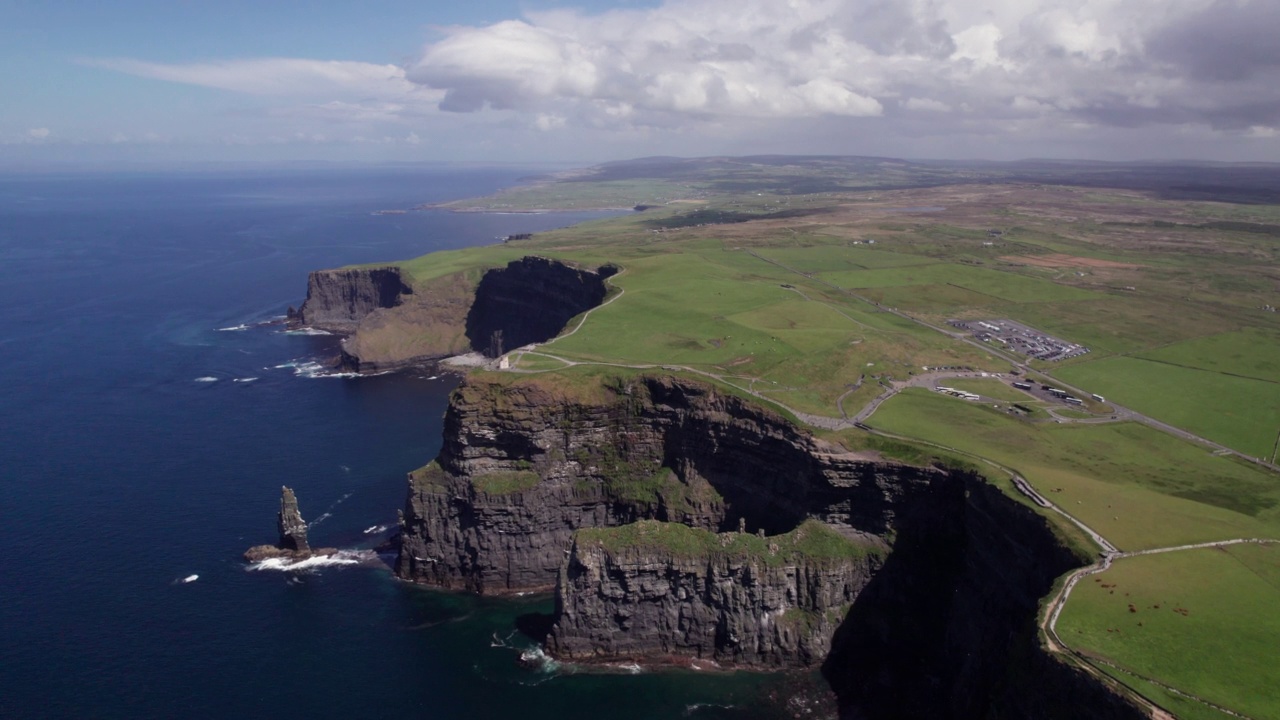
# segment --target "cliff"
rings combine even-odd
[[[742,529],[774,535],[791,531],[808,518],[818,519],[853,537],[877,538],[891,529],[896,504],[915,489],[926,486],[939,471],[886,462],[827,446],[775,414],[704,384],[663,377],[643,377],[602,386],[539,375],[516,380],[472,376],[455,393],[446,412],[443,448],[435,462],[411,475],[397,573],[403,578],[442,587],[494,593],[553,589],[575,529],[623,525],[642,519],[658,519],[715,531]]]
[[[616,270],[609,265],[596,270],[581,269],[553,260],[532,256],[481,272],[459,272],[413,284],[396,266],[315,271],[309,277],[307,298],[298,311],[289,313],[290,327],[310,327],[347,335],[342,345],[341,364],[344,369],[359,371],[392,370],[474,350],[495,356],[508,349],[553,338],[572,317],[601,303],[607,292],[604,280]]]
[[[809,521],[790,533],[766,538],[744,533],[717,534],[672,523],[644,521],[621,528],[579,532],[558,576],[555,623],[546,645],[556,657],[578,661],[691,657],[737,666],[764,667],[809,666],[825,658],[832,633],[879,563],[879,550],[843,538],[818,521]]]
[[[832,640],[832,650],[821,667],[846,718],[937,719],[1021,718],[1052,719],[1091,718],[1136,720],[1147,716],[1126,699],[1046,650],[1041,643],[1037,628],[1038,608],[1059,575],[1086,562],[1061,543],[1041,516],[978,478],[953,475],[901,511],[892,553],[852,605]]]
[[[580,661],[701,658],[732,666],[781,668],[820,663],[846,718],[1139,718],[1137,707],[1043,649],[1035,624],[1039,604],[1059,575],[1084,561],[1062,544],[1044,518],[970,472],[906,466],[828,446],[774,413],[700,383],[667,377],[616,378],[597,384],[588,379],[545,375],[518,378],[472,375],[453,395],[446,415],[444,446],[435,462],[411,474],[396,572],[402,579],[486,593],[556,589],[556,607],[545,642],[553,656]],[[816,546],[797,543],[796,536],[823,539]]]
[[[560,332],[571,318],[600,304],[608,292],[603,280],[617,271],[610,265],[596,271],[578,269],[557,261],[534,256],[528,256],[508,264],[506,268],[490,270],[481,279],[475,293],[475,299],[466,318],[466,334],[474,350],[496,357],[508,350],[532,343],[548,340]]]
[[[337,332],[352,332],[362,320],[376,309],[396,307],[402,303],[403,296],[412,294],[413,290],[405,283],[397,267],[382,267],[378,268],[358,268],[316,271],[309,275],[306,299],[297,313],[290,318],[294,324]]]

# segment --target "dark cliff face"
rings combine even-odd
[[[402,279],[399,268],[385,267],[315,271],[309,275],[307,298],[296,315],[297,324],[338,332],[352,332],[367,315],[379,309],[396,307],[401,304],[403,296],[412,294],[413,290]]]
[[[289,313],[289,326],[307,326],[348,335],[343,345],[341,363],[344,369],[364,372],[402,369],[432,360],[476,350],[494,355],[526,344],[548,340],[560,332],[571,317],[600,304],[608,291],[603,281],[617,270],[609,265],[594,271],[577,269],[557,261],[530,256],[484,273],[477,284],[474,273],[459,272],[410,286],[398,267],[323,270],[309,276],[307,300],[298,311]]]
[[[400,577],[439,586],[492,593],[551,589],[577,528],[615,526],[650,517],[711,530],[786,532],[811,517],[853,535],[876,536],[891,528],[895,504],[914,487],[926,485],[936,472],[834,451],[799,431],[781,417],[701,384],[667,378],[640,378],[583,398],[533,379],[509,383],[471,379],[455,392],[446,415],[444,445],[436,463],[411,479],[398,571]]]
[[[625,546],[616,549],[579,533],[566,562],[562,563],[557,588],[555,622],[546,646],[558,658],[582,661],[684,656],[737,666],[760,667],[792,667],[818,664],[826,656],[832,632],[879,564],[879,554],[865,553],[842,557],[783,556],[773,538],[759,538],[775,555],[726,552],[714,546],[709,554],[695,554],[669,547]],[[656,524],[642,521],[627,531],[658,533]],[[720,545],[741,541],[731,533],[716,536]],[[795,532],[820,531],[822,525],[810,522]]]
[[[496,357],[504,352],[527,344],[546,341],[558,334],[572,317],[599,305],[608,292],[603,280],[611,274],[609,270],[593,271],[577,269],[556,261],[534,256],[529,256],[508,264],[506,268],[488,271],[482,278],[476,290],[474,302],[466,318],[466,334],[472,349]]]
[[[1137,708],[1042,648],[1037,633],[1037,612],[1057,577],[1085,562],[1061,544],[1043,518],[980,479],[956,473],[939,482],[933,491],[902,509],[892,554],[854,603],[832,640],[832,649],[822,667],[846,718],[944,719],[1015,718],[1145,718]]]

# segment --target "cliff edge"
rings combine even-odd
[[[494,357],[509,349],[555,337],[572,317],[600,304],[608,292],[604,280],[617,270],[609,265],[593,271],[530,255],[502,267],[452,273],[419,283],[397,266],[315,271],[309,275],[307,298],[298,311],[290,311],[287,322],[291,328],[312,328],[344,335],[340,363],[343,369],[360,372],[393,370],[475,350]]]

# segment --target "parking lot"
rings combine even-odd
[[[1036,359],[1047,361],[1060,361],[1080,356],[1090,352],[1089,348],[1053,337],[1031,327],[1006,319],[993,320],[948,320],[949,325],[969,332],[978,340],[990,343],[998,343],[1003,349]]]

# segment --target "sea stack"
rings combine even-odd
[[[244,558],[251,563],[274,558],[281,558],[291,561],[305,560],[312,557],[333,555],[338,551],[334,548],[311,549],[307,539],[307,526],[300,513],[296,496],[290,487],[282,487],[281,494],[280,509],[277,515],[277,528],[279,536],[277,545],[260,545],[252,547],[244,553]]]
[[[307,527],[299,511],[296,497],[293,490],[283,485],[280,509],[278,514],[279,548],[293,551],[297,553],[309,553],[310,549],[307,539]]]

